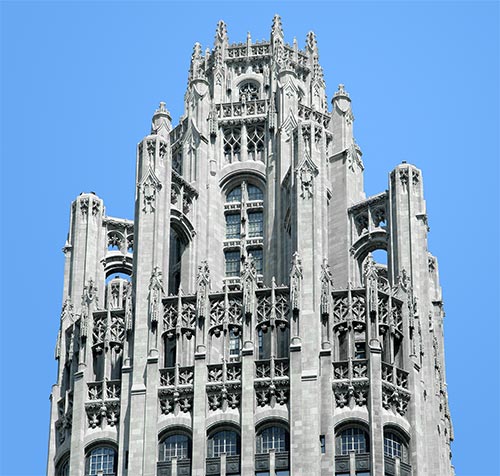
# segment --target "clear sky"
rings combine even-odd
[[[499,475],[499,277],[499,164],[499,4],[495,2],[312,2],[267,2],[101,2],[1,2],[2,77],[1,182],[2,217],[0,238],[2,251],[1,314],[1,452],[0,476],[45,474],[49,416],[49,392],[57,374],[53,355],[61,306],[64,246],[69,218],[69,204],[81,191],[95,191],[105,202],[109,216],[133,218],[135,144],[149,132],[151,115],[161,99],[166,102],[175,123],[182,113],[189,61],[194,42],[212,47],[217,20],[226,20],[230,41],[244,41],[249,30],[254,40],[268,38],[273,15],[280,13],[287,42],[296,37],[302,49],[308,30],[316,31],[329,99],[341,82],[353,99],[356,138],[363,151],[367,195],[386,190],[388,172],[403,159],[422,168],[430,226],[429,247],[438,256],[446,310],[445,328],[448,390],[455,433],[453,456],[457,476]]]

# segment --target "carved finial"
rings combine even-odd
[[[365,261],[364,266],[364,274],[367,279],[375,277],[375,279],[377,278],[378,274],[377,275],[376,263],[371,253],[369,253]]]
[[[344,84],[339,84],[338,86],[338,90],[336,91],[334,96],[337,97],[341,96],[349,98],[350,97],[348,92],[345,89]]]
[[[306,42],[307,48],[311,51],[309,52],[313,52],[317,53],[318,48],[317,47],[317,42],[315,33],[313,31],[309,31],[306,38]]]
[[[217,25],[215,40],[216,43],[223,43],[227,42],[228,39],[227,34],[227,28],[225,22],[222,20],[220,20]]]
[[[193,47],[192,60],[193,60],[201,58],[202,54],[201,45],[199,42],[196,42]]]
[[[251,33],[249,32],[247,32],[247,44],[251,44],[252,40],[251,37]]]
[[[279,36],[282,38],[284,37],[282,25],[281,18],[277,13],[273,18],[272,28],[271,32],[271,36]]]
[[[169,112],[166,107],[166,103],[162,101],[159,103],[159,107],[156,109],[152,119],[151,130],[151,134],[156,134],[165,137],[169,137],[170,132],[171,128],[171,116]]]
[[[210,272],[208,264],[209,263],[205,260],[201,262],[202,263],[198,266],[197,281],[199,287],[201,285],[199,284],[204,284],[209,285],[210,283]]]
[[[405,268],[403,268],[397,278],[397,284],[398,288],[406,292],[410,289],[410,278]]]

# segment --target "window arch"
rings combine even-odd
[[[56,469],[56,476],[70,476],[70,464],[69,455],[65,457],[57,464]]]
[[[356,426],[352,426],[346,428],[341,431],[338,437],[338,455],[347,455],[352,452],[359,454],[369,453],[368,437],[368,433],[361,428]]]
[[[384,456],[392,458],[398,458],[404,463],[409,463],[409,456],[408,445],[407,441],[398,431],[390,428],[384,430]]]
[[[170,462],[175,456],[178,460],[191,459],[192,446],[190,437],[186,434],[177,432],[175,433],[170,433],[161,440],[159,446],[159,454],[158,458],[160,462]]]
[[[240,455],[240,436],[235,430],[228,428],[222,428],[224,429],[219,429],[211,433],[208,439],[207,446],[207,454],[208,458],[220,457],[220,455],[224,453],[228,456]]]
[[[87,454],[86,461],[86,475],[89,476],[99,475],[106,476],[113,476],[116,474],[117,466],[117,457],[116,450],[112,447],[108,445],[101,445],[93,447]]]
[[[259,100],[259,88],[260,90],[259,84],[254,81],[246,81],[240,85],[239,90],[239,96],[240,102],[244,98],[248,101]]]
[[[282,425],[272,425],[270,426],[265,426],[264,428],[257,432],[256,441],[256,453],[268,453],[272,450],[274,450],[278,453],[289,452],[289,435],[287,430]]]

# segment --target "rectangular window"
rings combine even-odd
[[[240,239],[241,223],[241,219],[240,214],[227,214],[226,217],[226,239]]]
[[[251,239],[251,237],[258,237],[263,236],[263,212],[252,212],[248,214],[248,235]]]
[[[325,435],[320,435],[320,442],[321,454],[325,454],[326,450]]]
[[[240,251],[225,251],[225,264],[226,276],[230,277],[235,276],[240,276]]]
[[[263,271],[263,250],[261,249],[251,249],[250,251],[249,249],[249,254],[253,257],[257,273],[262,275]]]
[[[366,346],[365,342],[356,342],[355,345],[355,359],[366,359]]]
[[[230,339],[229,343],[230,349],[230,356],[239,356],[240,352],[240,340],[239,335],[236,335],[232,329],[230,332]]]

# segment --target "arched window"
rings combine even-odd
[[[288,452],[289,448],[288,433],[285,428],[278,426],[269,426],[257,433],[256,444],[256,453],[269,453],[270,450],[274,450],[278,453]]]
[[[244,83],[240,86],[239,91],[240,101],[244,96],[247,101],[259,100],[259,86],[257,83],[248,81]]]
[[[57,465],[56,472],[56,476],[70,476],[70,471],[69,473],[70,467],[69,456],[67,456]]]
[[[236,277],[240,275],[242,257],[251,255],[253,257],[256,269],[258,274],[263,274],[263,251],[262,246],[264,231],[263,200],[264,196],[263,190],[256,185],[242,181],[239,185],[232,187],[226,195],[226,203],[234,203],[226,213],[225,218],[226,227],[225,240],[231,240],[231,243],[226,243],[226,249],[224,250],[225,264],[225,271],[226,277]],[[241,239],[243,235],[251,239],[245,250],[241,248],[242,244]],[[243,205],[248,202],[254,202],[248,207]],[[239,246],[234,242],[239,240]]]
[[[353,452],[357,454],[363,454],[369,452],[368,436],[366,431],[359,427],[349,427],[342,430],[337,437],[337,455],[349,455],[349,453]]]
[[[239,436],[236,431],[230,430],[223,430],[213,433],[209,438],[207,452],[209,458],[220,457],[220,455],[224,453],[228,456],[239,455],[240,451],[240,445]]]
[[[263,200],[263,191],[258,187],[254,185],[250,184],[248,184],[247,188],[248,196],[248,200],[251,201],[259,200]]]
[[[393,458],[399,458],[403,463],[408,463],[408,447],[405,440],[401,436],[395,432],[391,430],[385,430],[384,433],[384,455]]]
[[[116,452],[111,446],[96,446],[88,454],[86,460],[86,475],[91,476],[97,475],[108,476],[114,476],[116,473]]]
[[[190,438],[186,435],[177,433],[175,434],[171,434],[162,440],[159,445],[159,461],[170,462],[175,456],[178,460],[191,459],[191,443]]]

